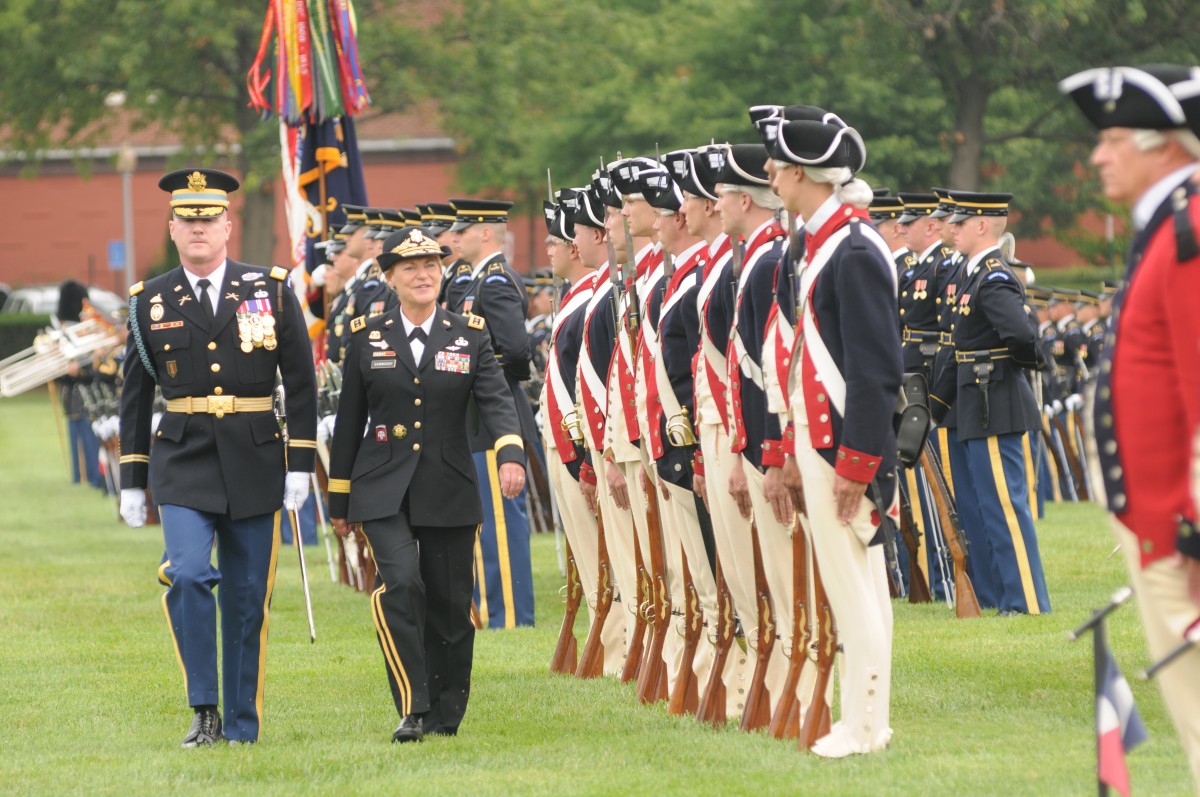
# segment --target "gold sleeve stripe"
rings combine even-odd
[[[337,493],[348,494],[350,491],[351,480],[347,479],[338,479],[330,478],[328,481],[328,488],[330,493]]]
[[[141,455],[131,454],[129,455],[121,455],[119,462],[120,464],[133,463],[149,463],[149,455]]]
[[[288,442],[289,447],[315,449],[316,447],[316,440],[290,439]]]
[[[499,437],[496,441],[494,446],[494,450],[499,451],[503,446],[514,445],[524,451],[524,440],[518,435],[510,434]]]

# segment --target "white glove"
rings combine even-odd
[[[329,414],[319,421],[317,427],[317,439],[327,446],[331,442],[336,422],[336,414]]]
[[[1064,403],[1068,411],[1079,411],[1083,409],[1084,403],[1083,397],[1078,394],[1069,395]]]
[[[101,419],[93,420],[91,425],[95,436],[101,440],[105,440],[105,425],[102,418]]]
[[[328,269],[326,265],[323,264],[314,269],[310,276],[312,284],[319,287],[324,287],[326,280],[326,276]]]
[[[284,506],[288,511],[298,511],[304,504],[309,494],[311,475],[306,472],[288,472],[285,479]]]
[[[1053,412],[1056,415],[1062,413],[1064,409],[1064,406],[1061,400],[1055,399],[1052,404]]]
[[[120,514],[130,528],[140,528],[145,524],[147,513],[145,490],[138,488],[122,488],[121,496]]]

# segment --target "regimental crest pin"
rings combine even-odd
[[[407,428],[402,424],[396,424],[392,429],[393,437],[398,440],[404,439],[407,435]]]

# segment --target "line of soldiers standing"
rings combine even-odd
[[[659,157],[621,158],[594,173],[589,185],[559,191],[545,208],[552,273],[567,283],[557,299],[541,406],[551,481],[569,545],[568,605],[551,669],[588,678],[604,674],[637,681],[639,698],[718,724],[736,717],[744,730],[765,728],[829,758],[878,750],[888,744],[892,622],[890,598],[921,589],[956,603],[961,617],[989,607],[1004,616],[1050,611],[1034,526],[1042,408],[1039,371],[1048,368],[1023,281],[1000,250],[1011,195],[948,190],[891,196],[856,179],[867,153],[859,133],[824,108],[759,105],[748,112],[761,141],[673,151]],[[830,724],[834,650],[842,651],[840,722]],[[591,618],[581,652],[571,632],[581,602]]]

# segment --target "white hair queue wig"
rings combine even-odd
[[[845,166],[833,167],[813,167],[803,166],[806,175],[816,183],[830,184],[834,186],[834,193],[841,202],[860,209],[868,208],[874,197],[873,191],[869,184],[855,176],[851,169]]]

